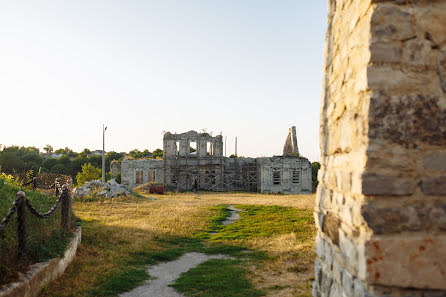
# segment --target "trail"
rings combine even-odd
[[[200,264],[212,259],[227,259],[232,258],[225,255],[208,255],[201,253],[192,252],[190,253],[186,253],[176,260],[158,264],[159,265],[150,266],[147,270],[148,274],[153,278],[147,281],[146,281],[144,285],[140,286],[129,292],[124,293],[119,296],[124,297],[184,297],[184,295],[175,291],[175,289],[168,286],[174,283],[180,276],[181,274],[190,270],[191,269],[196,267]],[[231,212],[231,214],[226,220],[222,222],[222,225],[228,225],[234,223],[240,219],[238,212],[242,211],[234,207],[234,204],[228,207]]]

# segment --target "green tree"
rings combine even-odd
[[[158,158],[162,158],[163,156],[163,150],[158,148],[159,149],[154,150],[152,154],[152,157],[156,159]]]
[[[52,146],[48,144],[43,148],[44,150],[47,154],[52,154],[53,150],[54,150]]]
[[[90,181],[96,179],[100,179],[102,174],[101,169],[94,166],[90,163],[85,163],[87,164],[82,165],[82,171],[78,173],[77,173],[76,177],[77,185],[83,185],[86,181]]]
[[[63,174],[68,175],[70,173],[68,168],[67,168],[62,164],[57,164],[53,166],[50,171],[53,173],[59,174]]]
[[[0,165],[3,172],[10,174],[12,174],[14,171],[21,172],[25,170],[25,163],[21,159],[16,151],[7,151],[3,150],[0,159]]]

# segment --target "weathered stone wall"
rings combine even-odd
[[[286,139],[283,150],[283,156],[289,156],[298,155],[299,153],[297,141],[296,131],[296,127],[294,126],[293,126],[289,129],[289,133]]]
[[[133,160],[125,157],[121,164],[121,181],[124,186],[131,190],[137,186],[149,182],[151,172],[154,171],[155,177],[155,182],[164,183],[164,173],[163,160],[155,159],[143,159]],[[137,183],[137,178],[136,176],[138,171],[141,172],[142,180],[140,184]]]
[[[320,126],[321,163],[315,215],[318,232],[316,243],[315,281],[313,285],[313,296],[446,296],[446,57],[446,1],[442,0],[396,0],[392,1],[374,0],[330,0],[329,4],[328,25],[325,50],[324,79]]]
[[[258,158],[257,162],[259,166],[259,179],[258,183],[259,187],[259,192],[266,193],[276,193],[299,194],[310,194],[312,190],[311,177],[311,163],[306,158],[296,157],[288,157],[276,156],[278,157],[264,158]],[[274,176],[274,171],[278,172],[278,176],[280,177],[280,183],[275,183]]]

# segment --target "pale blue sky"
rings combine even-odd
[[[101,131],[103,122],[110,127],[106,135],[106,150],[124,151],[162,148],[162,131],[181,132],[206,129],[215,135],[223,131],[223,135],[228,137],[228,154],[233,153],[235,135],[239,141],[238,151],[241,156],[269,156],[281,153],[290,125],[296,125],[300,152],[312,161],[317,160],[319,153],[318,140],[319,108],[322,77],[323,45],[326,26],[326,1],[275,0],[175,0],[141,1],[79,0],[27,1],[12,0],[0,2],[0,93],[2,128],[0,132],[0,144],[44,147],[48,143],[55,148],[67,146],[77,151],[87,148],[100,149],[102,145]]]

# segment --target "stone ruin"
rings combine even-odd
[[[320,127],[321,168],[318,175],[319,185],[317,190],[315,220],[317,226],[315,276],[312,296],[404,296],[423,297],[446,296],[446,1],[442,0],[330,0],[325,50],[324,77]]]
[[[289,133],[286,139],[286,141],[283,150],[283,156],[294,156],[292,155],[298,156],[299,154],[298,146],[297,143],[296,128],[297,127],[293,126],[289,129]]]
[[[246,191],[268,193],[311,193],[312,189],[311,172],[311,164],[306,158],[295,155],[287,155],[264,158],[228,158],[223,155],[223,135],[212,136],[207,133],[199,133],[192,131],[180,134],[173,134],[169,132],[164,134],[163,145],[164,154],[162,160],[148,159],[131,160],[127,157],[122,161],[121,168],[122,184],[131,189],[146,182],[156,182],[171,185],[182,190],[237,191]],[[294,132],[290,141],[294,144],[293,149],[297,150],[297,142],[295,128],[291,128]]]

